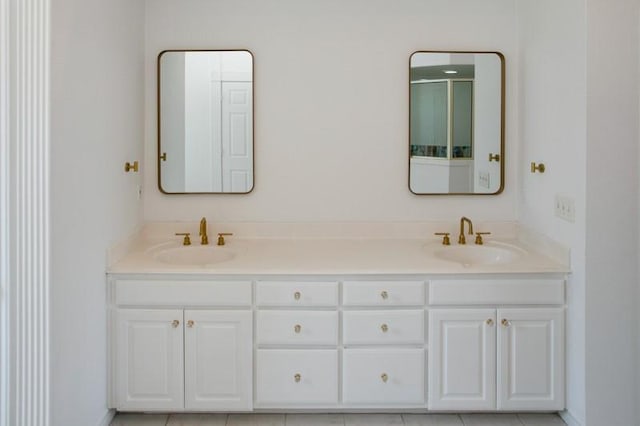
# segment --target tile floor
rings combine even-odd
[[[138,414],[122,413],[117,415],[111,423],[111,426],[393,426],[398,425],[421,426],[561,426],[565,424],[561,418],[554,414],[401,414],[224,414]]]

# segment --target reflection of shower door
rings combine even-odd
[[[252,82],[222,82],[222,192],[246,192],[252,189],[253,176],[252,129]]]

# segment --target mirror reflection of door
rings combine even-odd
[[[160,189],[167,193],[247,193],[253,188],[253,140],[252,57],[248,51],[168,51],[161,54],[159,60],[159,108]]]

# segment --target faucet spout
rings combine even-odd
[[[468,223],[468,233],[469,235],[473,235],[473,226],[472,221],[468,218],[463,216],[460,220],[460,232],[458,242],[460,244],[466,244],[466,239],[464,233],[464,226],[465,222]]]
[[[201,244],[203,245],[207,245],[208,243],[207,228],[207,224],[206,219],[207,218],[203,217],[200,222],[199,236],[201,237]]]

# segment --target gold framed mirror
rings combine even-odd
[[[254,188],[254,114],[253,99],[254,85],[253,72],[254,68],[253,55],[247,50],[165,50],[158,55],[158,188],[165,194],[209,193],[228,194],[247,194]]]
[[[438,51],[417,51],[410,56],[409,77],[409,190],[418,195],[472,194],[495,195],[503,191],[505,178],[504,171],[505,63],[501,52]]]

